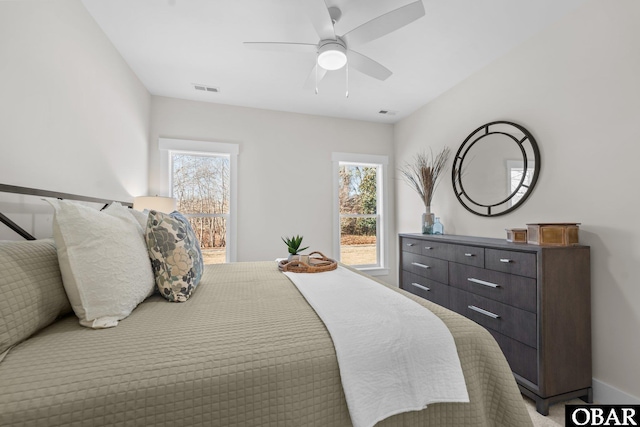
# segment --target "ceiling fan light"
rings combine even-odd
[[[337,42],[332,43],[327,43],[320,47],[317,60],[318,65],[324,69],[330,71],[337,70],[345,66],[347,62],[346,49],[343,45]]]

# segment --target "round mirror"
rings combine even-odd
[[[452,172],[453,187],[457,198],[466,209],[475,214],[483,216],[497,216],[505,214],[515,209],[523,203],[530,194],[536,184],[540,168],[540,156],[537,144],[532,135],[522,126],[504,121],[497,121],[483,125],[470,134],[461,145],[455,156]]]

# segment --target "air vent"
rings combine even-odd
[[[209,92],[217,93],[221,91],[220,90],[218,87],[213,87],[200,84],[192,84],[195,90]]]
[[[381,110],[380,109],[379,114],[387,115],[391,115],[392,116],[397,114],[397,111],[389,110]]]

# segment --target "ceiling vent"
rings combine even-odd
[[[393,116],[397,114],[397,111],[391,110],[380,110],[378,114],[387,115]]]
[[[207,92],[211,92],[216,93],[220,92],[220,89],[217,87],[208,86],[200,84],[192,84],[195,90]]]

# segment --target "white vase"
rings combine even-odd
[[[307,264],[309,264],[309,255],[295,254],[297,255],[290,254],[288,258],[288,260],[289,262],[294,261],[298,261],[303,262]]]

